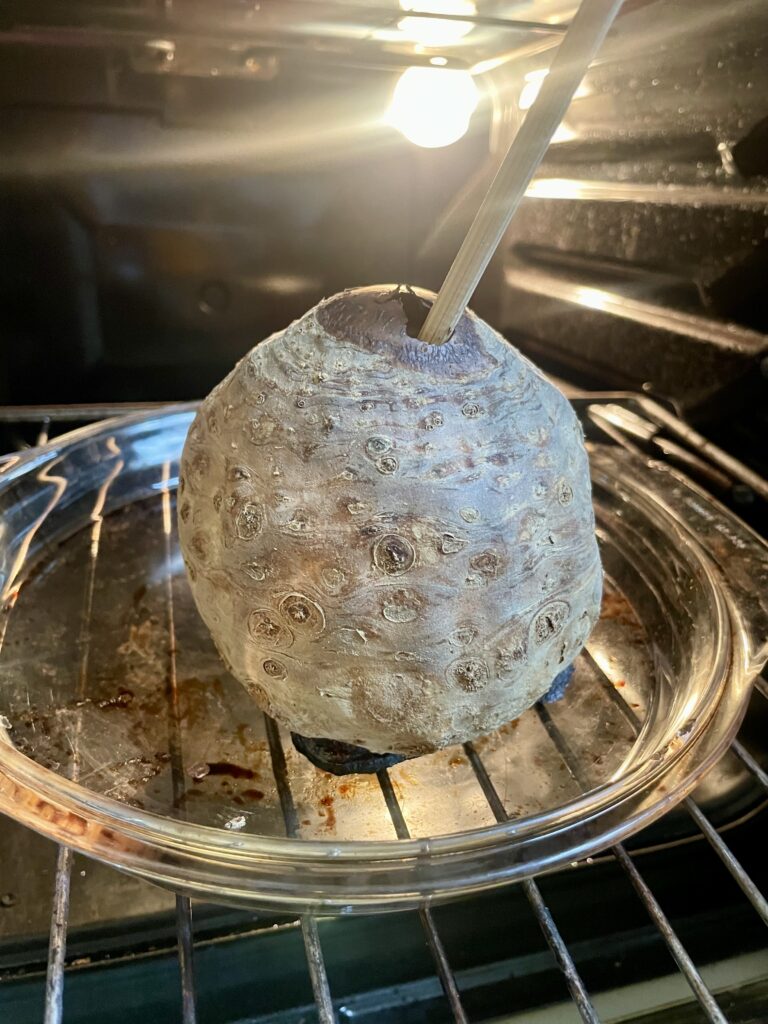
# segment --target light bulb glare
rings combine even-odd
[[[478,103],[478,92],[472,76],[467,71],[430,67],[411,67],[402,74],[396,85],[386,119],[388,123],[399,131],[411,142],[423,148],[439,148],[453,144],[466,134],[473,113]]]

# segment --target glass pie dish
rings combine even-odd
[[[676,471],[612,446],[591,446],[595,506],[606,584],[602,615],[564,696],[469,744],[403,763],[379,776],[334,777],[313,766],[293,748],[289,735],[261,712],[223,666],[192,603],[174,529],[177,461],[194,410],[176,405],[160,412],[104,421],[2,464],[0,484],[0,810],[61,843],[176,891],[224,903],[295,912],[369,912],[411,907],[541,873],[596,853],[657,819],[688,793],[725,750],[739,726],[752,680],[768,656],[768,549],[745,525]]]

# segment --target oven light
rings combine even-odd
[[[442,20],[438,18],[426,18],[415,16],[402,18],[398,23],[398,28],[408,39],[425,47],[444,47],[457,43],[473,29],[472,21]],[[415,10],[430,14],[462,15],[472,18],[476,13],[476,4],[471,0],[400,0],[400,6],[404,11]]]
[[[478,93],[472,76],[466,71],[427,67],[411,67],[405,71],[397,82],[386,118],[387,122],[414,144],[426,148],[439,148],[456,142],[466,134],[471,117],[478,103]]]

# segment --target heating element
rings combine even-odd
[[[641,842],[633,841],[631,853],[623,843],[616,844],[611,851],[683,976],[705,1019],[713,1022],[738,1021],[743,1017],[729,1015],[729,1005],[713,992],[644,877]],[[765,483],[739,462],[716,448],[696,443],[697,436],[657,404],[641,398],[643,411],[678,456],[685,451],[693,470],[764,494]],[[45,1024],[65,1021],[67,962],[66,949],[72,852],[62,846],[58,854],[52,903],[45,999]],[[544,894],[547,886],[529,878],[519,884],[582,1021],[600,1020],[599,1003],[583,981],[577,960],[561,932]],[[688,831],[706,839],[763,924],[768,926],[768,903],[760,889],[764,878],[752,878],[730,846],[720,822],[698,793],[684,801],[684,810],[690,820]],[[18,432],[42,444],[68,424],[152,408],[151,405],[8,408],[0,409],[0,421]],[[637,452],[637,397],[611,395],[576,398],[590,435]],[[329,981],[323,954],[323,926],[314,915],[303,915],[299,922],[318,1019],[323,1023],[360,1016],[354,1000],[340,1000]],[[461,1022],[471,1018],[464,1005],[478,980],[469,973],[452,971],[450,951],[441,934],[438,916],[427,900],[417,912],[452,1019]],[[192,905],[188,896],[175,897],[182,1021],[191,1024],[198,1019],[194,963],[195,931]],[[300,827],[283,738],[276,723],[264,716],[269,752],[287,836],[296,835]],[[538,704],[535,711],[564,770],[577,787],[588,789],[579,760],[548,707]],[[480,745],[466,743],[463,751],[496,821],[506,821],[509,815],[484,763]],[[606,700],[616,708],[633,734],[639,726],[634,710],[598,660],[585,655]],[[174,700],[175,673],[174,610],[170,563],[170,495],[167,489],[162,496],[168,559],[166,622],[170,637],[170,700]],[[99,554],[101,519],[94,516],[91,527],[89,580],[83,610],[81,656],[87,664],[94,574]],[[748,749],[738,738],[729,752],[754,785],[768,794],[768,775],[761,761],[761,751]],[[376,777],[398,839],[409,837],[408,825],[387,769]],[[768,683],[758,678],[754,698],[768,701]],[[12,451],[0,463],[0,474],[16,462]],[[588,887],[594,866],[583,868],[582,884]],[[184,787],[183,770],[176,766],[174,786]],[[378,920],[366,918],[366,925],[375,937]],[[508,1003],[504,1009],[512,1017],[517,1006]],[[342,930],[352,926],[341,921],[335,925]],[[254,972],[253,985],[259,985],[258,970]]]

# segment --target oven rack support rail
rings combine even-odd
[[[610,849],[678,967],[709,1024],[729,1024],[729,1020],[682,943],[633,859],[621,842]],[[45,995],[44,1024],[62,1024],[64,1017],[65,973],[72,849],[58,848],[51,915]],[[0,422],[37,425],[36,445],[46,444],[54,424],[92,421],[160,408],[171,403],[95,403],[87,405],[0,407]],[[597,1010],[535,879],[526,879],[521,886],[584,1024],[600,1024]],[[198,1024],[194,966],[194,924],[190,897],[176,896],[176,923],[182,1024]],[[768,902],[698,804],[690,797],[683,802],[688,814],[743,892],[750,905],[768,928]],[[308,971],[320,1024],[336,1024],[338,1017],[325,966],[316,917],[308,913],[299,919]],[[451,1016],[459,1024],[469,1024],[460,988],[428,904],[419,909],[420,921]],[[297,833],[298,821],[277,723],[265,715],[270,757],[288,836]],[[464,743],[464,751],[491,810],[499,823],[508,820],[507,812],[473,743]],[[582,787],[576,758],[544,705],[536,705],[536,713],[571,778]],[[408,829],[386,768],[376,776],[398,838],[409,838]],[[703,456],[721,471],[739,479],[752,478],[756,475],[728,454],[710,445],[705,452],[694,442],[697,457]],[[631,727],[638,728],[637,717],[594,659],[590,659],[608,698],[614,702]],[[598,404],[590,419],[611,441],[637,453],[637,445],[614,423],[609,429]],[[768,794],[768,775],[737,738],[730,748]],[[174,628],[173,601],[169,565],[166,613],[171,640]],[[768,702],[768,682],[763,677],[756,679],[755,690]],[[98,557],[98,529],[91,545],[91,576]],[[0,472],[17,458],[13,453],[0,456]],[[84,610],[84,637],[88,637],[89,604],[86,599]],[[655,403],[645,402],[645,411],[652,416]],[[671,415],[659,407],[660,419],[669,419]],[[171,661],[171,692],[173,700],[174,665]],[[164,492],[164,501],[170,502],[169,491]],[[768,483],[760,478],[763,489]]]

